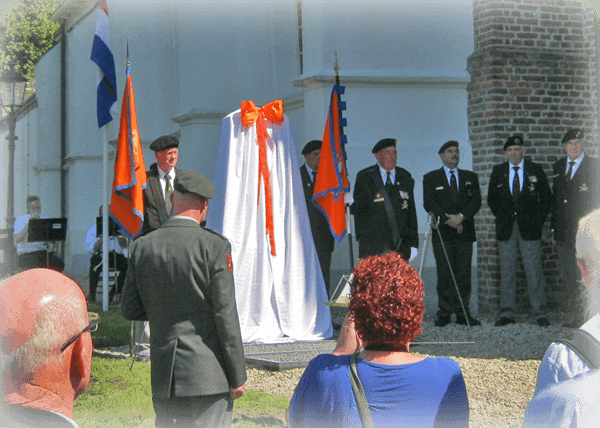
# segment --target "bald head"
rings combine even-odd
[[[61,351],[62,344],[83,330],[88,324],[87,304],[83,292],[75,282],[62,274],[48,269],[31,269],[18,274],[0,283],[0,343],[4,369],[3,380],[10,379],[9,390],[4,392],[18,391],[23,384],[31,384],[48,389],[59,395],[63,393],[70,395],[72,400],[87,387],[89,381],[92,347],[90,332],[84,333],[65,350]]]

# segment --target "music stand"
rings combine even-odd
[[[66,236],[67,218],[45,218],[43,219],[30,219],[28,225],[28,242],[66,241]],[[47,267],[49,267],[49,251],[47,251]]]

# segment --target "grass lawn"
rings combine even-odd
[[[89,387],[75,402],[74,419],[81,428],[112,427],[153,427],[155,418],[152,401],[150,378],[150,364],[136,362],[130,371],[131,359],[118,359],[95,353],[92,360],[91,379]],[[283,426],[280,419],[273,416],[282,414],[289,407],[289,399],[248,390],[245,395],[234,402],[234,427],[241,428]],[[95,348],[110,346],[120,346],[129,343],[129,334],[130,324],[121,316],[119,308],[111,308],[107,313],[101,312],[101,304],[89,304],[89,310],[100,314],[101,322],[97,331],[92,334]]]

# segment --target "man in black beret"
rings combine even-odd
[[[443,244],[437,232],[432,234],[432,245],[437,268],[437,289],[439,309],[435,319],[435,326],[444,327],[450,323],[452,314],[456,314],[456,324],[475,326],[481,325],[480,321],[471,316],[469,306],[471,291],[471,269],[473,244],[476,240],[474,216],[481,208],[481,197],[478,176],[474,172],[457,168],[460,159],[459,142],[452,140],[442,145],[438,153],[443,164],[442,168],[427,173],[423,178],[424,209],[439,221],[439,230],[442,236]],[[455,276],[456,287],[452,278],[450,267]],[[460,301],[457,292],[457,286],[460,294]],[[463,312],[461,299],[465,308]],[[450,261],[449,267],[446,253]]]
[[[153,141],[149,147],[153,150],[157,162],[152,164],[147,172],[147,185],[143,191],[144,201],[144,213],[143,232],[146,233],[160,227],[173,213],[172,205],[169,197],[173,190],[173,184],[178,171],[176,167],[178,160],[178,153],[179,139],[170,135],[164,135]],[[136,324],[136,346],[138,350],[136,358],[141,361],[149,361],[149,353],[150,333],[148,324],[140,322]]]
[[[205,176],[193,171],[179,171],[170,197],[175,213],[159,228],[136,239],[130,247],[130,263],[123,293],[121,309],[124,317],[131,320],[148,320],[153,332],[151,342],[151,373],[152,395],[157,427],[184,426],[230,426],[234,399],[244,395],[246,377],[245,360],[235,297],[233,269],[230,244],[223,236],[200,226],[207,213],[209,200],[215,196],[215,187]]]
[[[330,230],[329,224],[326,217],[314,204],[312,199],[314,188],[314,184],[319,163],[322,140],[312,140],[305,145],[301,153],[304,156],[306,163],[300,167],[301,176],[313,239],[322,271],[327,292],[329,297],[331,255],[334,248],[334,238]]]
[[[351,211],[354,216],[356,235],[359,246],[359,258],[381,254],[391,251],[399,251],[406,261],[412,261],[418,253],[418,229],[414,195],[414,180],[408,171],[396,166],[397,156],[395,139],[386,138],[379,141],[373,148],[373,152],[378,163],[358,172],[355,184],[353,196],[354,202],[351,207]]]
[[[546,327],[550,325],[545,310],[546,298],[542,273],[542,254],[541,243],[542,229],[551,207],[552,196],[546,175],[541,165],[523,159],[526,152],[522,136],[512,136],[504,143],[504,150],[508,158],[507,162],[494,166],[490,179],[487,202],[496,219],[496,235],[500,256],[501,278],[500,303],[501,309],[500,318],[494,326],[504,326],[515,322],[517,254],[521,254],[526,274],[530,301],[533,314],[539,326]]]
[[[178,153],[179,139],[169,135],[165,135],[158,138],[151,143],[150,149],[154,151],[157,162],[152,164],[147,172],[147,185],[143,192],[144,196],[144,218],[143,231],[153,230],[161,226],[172,214],[172,207],[169,197],[173,190],[173,183],[177,173],[176,165],[178,160]]]
[[[585,291],[581,284],[581,276],[578,268],[575,247],[575,239],[579,220],[594,210],[600,207],[600,199],[598,195],[598,160],[586,154],[583,147],[584,132],[578,128],[568,129],[561,143],[566,148],[567,156],[554,163],[553,200],[551,222],[553,237],[552,242],[557,248],[559,269],[561,273],[563,285],[561,300],[565,314],[563,325],[579,328],[587,319],[584,315]]]

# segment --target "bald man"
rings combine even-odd
[[[87,388],[90,378],[92,351],[91,331],[97,324],[89,323],[86,300],[83,292],[76,283],[62,274],[48,269],[31,269],[11,277],[0,284],[0,371],[3,400],[0,410],[0,420],[12,422],[7,426],[29,426],[78,427],[72,419],[74,400]]]

